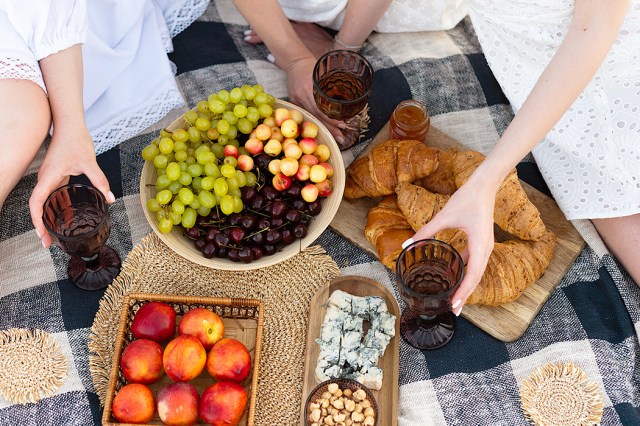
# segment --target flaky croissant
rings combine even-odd
[[[541,277],[551,261],[555,250],[556,238],[553,233],[545,229],[543,235],[535,241],[525,241],[518,239],[495,243],[485,271],[477,288],[467,301],[468,304],[498,305],[510,302],[518,298],[527,287]],[[444,206],[449,197],[448,195],[435,194],[415,185],[404,183],[397,186],[397,203],[412,228],[416,231],[430,221]],[[461,253],[466,248],[467,242],[465,233],[460,230],[448,229],[438,233],[435,237],[450,244]]]
[[[424,177],[414,182],[416,184],[432,192],[440,194],[445,194],[452,195],[457,189],[453,167],[453,163],[458,151],[455,149],[448,149],[446,150],[438,150],[438,166],[435,171]]]
[[[367,218],[367,222],[364,230],[365,235],[368,240],[376,250],[380,262],[392,270],[395,270],[395,263],[402,249],[402,243],[413,236],[414,232],[404,216],[398,208],[395,195],[389,195],[384,197],[378,205],[371,208],[368,213]]]
[[[438,154],[436,149],[429,147],[422,142],[413,140],[389,140],[374,148],[371,153],[356,160],[348,167],[344,192],[344,196],[351,199],[365,197],[375,197],[393,194],[398,182],[410,182],[428,175],[438,167]]]
[[[514,236],[524,240],[537,240],[545,237],[546,229],[538,210],[528,198],[521,185],[515,169],[504,180],[496,194],[494,213],[494,221],[500,228]],[[485,159],[484,155],[476,151],[465,151],[457,153],[451,163],[457,188],[461,187],[468,179],[473,172]]]

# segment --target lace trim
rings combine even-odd
[[[174,37],[186,28],[204,13],[209,3],[209,0],[186,0],[182,5],[182,6],[171,12],[166,17],[166,21],[172,39]]]
[[[47,93],[46,89],[39,66],[36,64],[17,57],[0,57],[0,79],[23,79],[30,80],[37,84]]]
[[[173,84],[160,92],[155,97],[129,111],[122,112],[114,119],[91,131],[95,146],[96,154],[100,154],[137,135],[143,130],[153,124],[159,121],[168,113],[175,108],[183,106],[185,103],[181,93],[177,87]]]

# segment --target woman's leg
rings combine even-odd
[[[50,127],[51,117],[48,99],[42,88],[30,80],[16,79],[0,79],[0,129],[1,133],[0,144],[0,168],[2,175],[0,182],[0,210],[10,192],[22,177],[45,139]]]
[[[640,285],[640,213],[634,215],[614,218],[600,219],[593,219],[592,221],[598,232],[609,249],[630,275],[636,284]]]

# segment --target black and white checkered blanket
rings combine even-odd
[[[399,425],[526,425],[518,395],[519,385],[533,370],[548,361],[570,361],[582,367],[599,385],[604,397],[603,425],[640,425],[640,349],[638,345],[640,291],[609,255],[587,247],[579,256],[524,336],[511,344],[494,339],[464,319],[460,319],[455,337],[445,348],[429,352],[416,350],[401,341]],[[59,248],[42,249],[30,222],[27,201],[36,180],[35,169],[23,178],[7,201],[0,216],[0,330],[12,328],[39,328],[51,333],[70,362],[68,377],[56,394],[35,404],[13,405],[0,396],[0,425],[87,425],[100,423],[101,409],[89,375],[87,339],[103,291],[87,292],[75,288],[66,278],[67,257]],[[433,125],[469,147],[486,153],[512,118],[511,109],[485,61],[468,19],[449,32],[374,34],[363,52],[375,68],[375,83],[370,103],[372,120],[368,141],[380,130],[399,100],[417,98],[429,107]],[[252,46],[243,42],[243,31],[248,27],[229,0],[212,1],[206,13],[175,39],[172,60],[177,66],[179,85],[190,107],[213,91],[249,83],[259,83],[277,97],[287,98],[284,73],[265,60],[267,52],[264,46]],[[139,151],[158,133],[149,131],[99,156],[99,163],[107,175],[118,201],[110,207],[113,223],[109,244],[123,257],[150,231],[139,204],[138,185],[142,163]],[[346,274],[358,274],[376,279],[398,295],[390,272],[368,254],[328,228],[318,240]],[[533,162],[523,161],[518,168],[521,178],[544,191],[545,187]],[[343,154],[348,164],[366,145],[366,140]]]

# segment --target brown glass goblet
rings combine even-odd
[[[45,226],[56,244],[65,252],[71,256],[67,267],[68,276],[74,285],[85,290],[95,290],[103,288],[110,284],[120,271],[121,265],[120,259],[116,251],[105,245],[110,233],[111,223],[106,201],[102,193],[92,186],[81,184],[70,184],[59,188],[50,195],[44,204],[43,219]]]
[[[417,348],[429,350],[439,348],[449,342],[455,332],[455,318],[451,311],[451,298],[461,283],[464,273],[464,264],[460,255],[453,247],[446,243],[435,239],[418,240],[407,247],[401,252],[396,263],[396,277],[400,295],[407,305],[401,317],[400,326],[400,332],[405,341]]]
[[[374,72],[372,66],[361,54],[348,50],[337,50],[328,52],[318,59],[313,69],[313,91],[315,102],[321,112],[330,118],[345,121],[348,130],[353,132],[352,142],[358,139],[361,128],[361,121],[367,122],[368,115],[361,119],[356,118],[366,108],[372,89]]]

